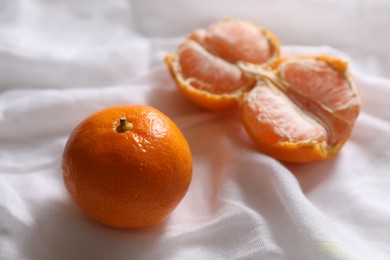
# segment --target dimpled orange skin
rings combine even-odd
[[[64,184],[70,194],[86,215],[101,223],[114,228],[137,228],[151,226],[161,222],[167,218],[183,198],[189,187],[192,176],[192,158],[189,146],[185,138],[174,122],[158,110],[149,106],[139,105],[126,105],[111,107],[99,111],[82,121],[73,131],[69,137],[63,153],[62,169]],[[121,117],[125,117],[128,123],[132,123],[132,129],[125,132],[117,130]]]

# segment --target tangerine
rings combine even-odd
[[[250,136],[262,151],[278,159],[293,162],[307,162],[324,159],[335,156],[350,136],[356,119],[360,111],[360,100],[354,84],[348,72],[348,66],[346,62],[339,59],[327,56],[285,58],[275,63],[273,71],[266,71],[247,64],[240,64],[241,68],[249,73],[257,74],[259,79],[257,85],[250,91],[244,95],[241,104],[241,118],[245,128]]]
[[[160,111],[149,106],[141,105],[124,105],[106,108],[93,114],[81,122],[71,133],[64,149],[62,164],[63,181],[69,193],[86,215],[99,222],[114,228],[133,228],[146,227],[162,222],[176,207],[183,198],[189,187],[192,175],[192,160],[190,148],[185,138],[174,122]]]
[[[172,76],[179,88],[189,100],[202,107],[214,111],[219,111],[240,107],[241,119],[245,129],[261,151],[281,160],[293,162],[307,162],[326,159],[337,155],[341,148],[348,139],[360,110],[360,99],[348,70],[348,63],[340,59],[328,56],[318,56],[285,58],[280,56],[280,48],[277,38],[268,30],[256,24],[236,19],[227,19],[213,23],[205,29],[200,29],[191,33],[175,52],[167,55],[165,61]]]
[[[278,57],[280,52],[277,38],[268,30],[260,25],[236,19],[225,19],[214,23],[205,29],[199,29],[191,33],[187,38],[179,47],[177,51],[166,56],[165,60],[172,77],[179,88],[189,100],[202,107],[214,111],[223,111],[238,107],[238,101],[242,93],[253,87],[255,80],[252,76],[242,72],[237,65],[238,62],[245,62],[257,65],[263,67],[270,67]]]

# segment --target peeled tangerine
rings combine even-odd
[[[240,66],[249,73],[258,75],[259,79],[255,87],[243,96],[241,107],[241,117],[246,130],[253,140],[263,152],[281,160],[293,162],[307,162],[325,159],[336,155],[350,135],[355,121],[360,111],[360,101],[356,90],[347,70],[347,63],[335,58],[323,56],[316,56],[312,57],[299,57],[288,59],[282,59],[274,65],[274,71],[265,71],[246,64]]]
[[[205,29],[200,29],[190,34],[184,42],[179,47],[177,51],[166,56],[165,61],[173,78],[180,89],[189,100],[202,107],[214,111],[228,110],[238,106],[238,101],[242,94],[254,86],[255,82],[255,78],[242,72],[236,64],[242,62],[258,65],[262,67],[269,67],[279,56],[279,45],[276,37],[269,31],[263,27],[252,23],[235,19],[226,19],[214,23]]]
[[[227,19],[211,24],[208,28],[198,30],[190,34],[174,53],[167,55],[165,60],[172,76],[179,88],[189,100],[202,107],[214,111],[228,110],[240,106],[242,121],[249,135],[263,152],[281,160],[293,162],[306,162],[325,159],[336,155],[350,135],[355,121],[360,111],[360,103],[358,95],[347,69],[347,63],[335,58],[323,56],[280,58],[280,47],[277,39],[270,31],[256,24],[235,19]]]

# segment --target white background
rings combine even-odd
[[[390,84],[390,2],[383,0],[348,0],[344,1],[324,0],[275,1],[231,0],[186,1],[172,0],[127,1],[1,0],[0,5],[0,259],[390,259],[390,114],[389,110]],[[267,27],[279,37],[283,55],[328,54],[349,60],[352,75],[362,98],[362,110],[350,139],[337,158],[321,162],[299,165],[282,163],[258,152],[243,130],[236,113],[214,114],[201,109],[188,102],[175,87],[162,60],[166,53],[174,50],[189,32],[224,17],[235,17],[253,21]],[[141,103],[155,106],[174,120],[188,140],[193,154],[194,164],[193,181],[185,198],[167,221],[155,227],[139,230],[113,230],[100,225],[85,217],[68,195],[62,183],[60,168],[62,150],[70,131],[87,115],[109,105]]]

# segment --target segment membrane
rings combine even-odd
[[[188,40],[183,44],[181,46],[179,54],[179,63],[185,80],[194,87],[201,90],[206,90],[212,94],[232,93],[246,86],[247,83],[243,74],[235,65],[229,63],[218,57],[214,56],[207,51],[195,41]]]
[[[272,50],[269,42],[263,32],[261,27],[255,25],[248,22],[236,20],[225,20],[212,24],[208,29],[205,38],[205,47],[220,57],[232,63],[236,63],[238,61],[243,61],[258,64],[262,64],[268,61],[272,56]]]
[[[318,59],[310,58],[305,58],[301,59],[291,60],[280,65],[277,72],[282,79],[290,85],[286,89],[286,94],[299,106],[324,126],[329,134],[328,142],[331,146],[336,145],[343,140],[349,135],[356,118],[358,116],[360,108],[360,102],[356,92],[352,84],[343,72],[338,71],[326,62]]]
[[[268,143],[287,142],[296,143],[301,142],[320,143],[326,140],[327,138],[325,129],[318,123],[307,115],[284,94],[278,89],[269,83],[256,86],[253,90],[248,93],[243,105],[244,113],[244,118],[251,127],[257,138],[263,142]]]
[[[323,109],[330,111],[341,111],[346,109],[356,102],[356,93],[348,80],[343,73],[338,71],[325,62],[321,60],[310,58],[302,59],[288,61],[282,64],[278,69],[279,74],[281,78],[289,83],[293,92],[302,97],[313,100],[320,104]]]

